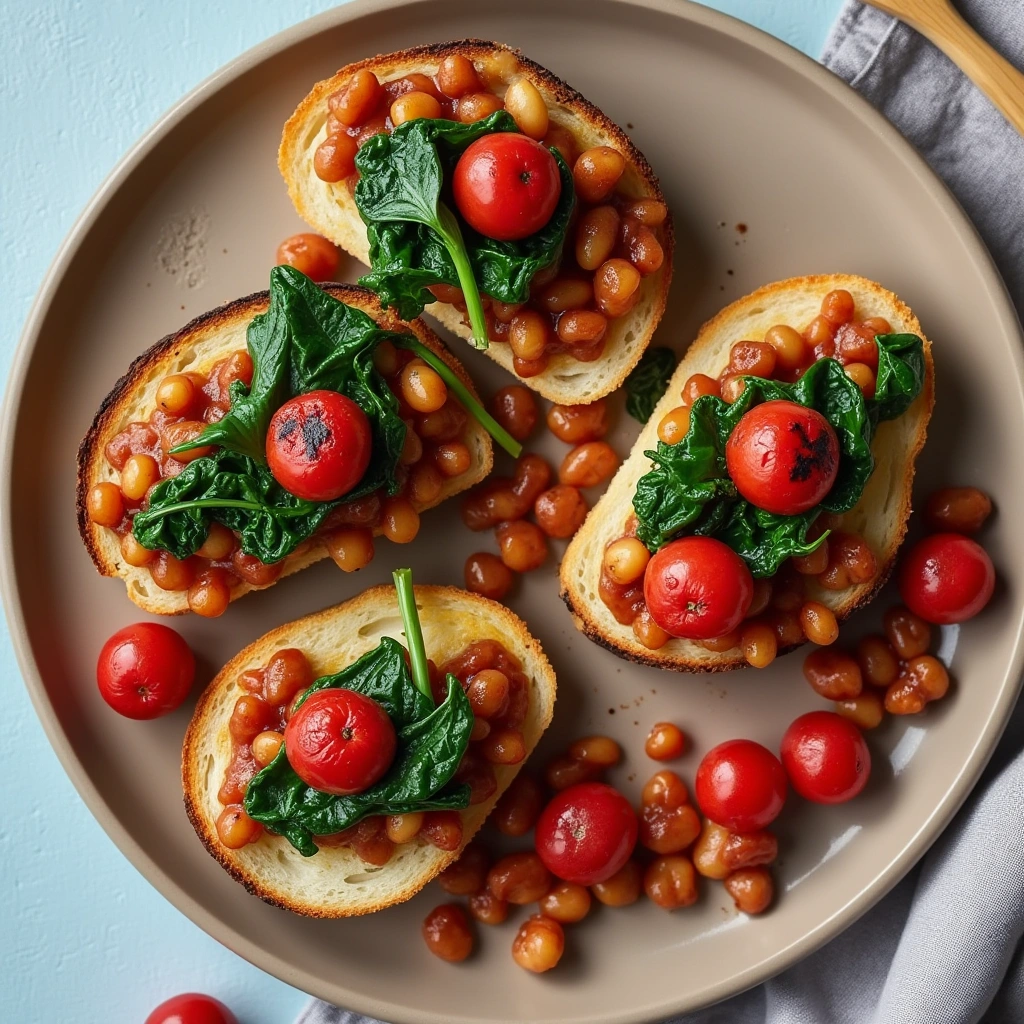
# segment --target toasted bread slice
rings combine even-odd
[[[268,309],[269,293],[265,291],[237,300],[198,317],[173,335],[167,336],[137,358],[103,401],[78,453],[77,513],[80,534],[100,574],[123,578],[131,601],[153,614],[179,614],[189,611],[186,592],[161,590],[153,581],[148,568],[131,567],[122,557],[118,534],[89,520],[85,501],[90,487],[102,481],[119,482],[119,474],[105,458],[105,445],[132,421],[146,421],[155,408],[155,394],[160,381],[169,374],[192,371],[203,373],[228,354],[245,348],[247,327],[253,318]],[[420,320],[408,324],[382,308],[373,293],[357,286],[332,284],[324,286],[332,296],[369,314],[387,331],[411,332],[450,366],[472,393],[477,394],[469,376],[436,335]],[[464,437],[473,457],[469,470],[454,479],[446,478],[437,501],[417,507],[421,512],[481,481],[490,472],[493,462],[491,439],[482,426],[470,416]],[[329,555],[326,546],[314,536],[286,558],[282,577],[297,572]],[[239,580],[230,593],[232,601],[257,588]]]
[[[264,666],[277,649],[299,647],[310,661],[316,677],[337,672],[377,645],[383,635],[402,639],[402,623],[394,586],[378,586],[347,602],[276,628],[243,650],[226,665],[201,695],[183,743],[182,774],[185,804],[189,818],[207,849],[237,881],[266,902],[312,917],[328,918],[364,915],[409,899],[459,856],[461,850],[444,851],[418,840],[397,847],[385,866],[366,865],[349,847],[323,845],[313,857],[304,857],[283,838],[269,833],[239,850],[226,849],[217,838],[215,823],[222,807],[216,796],[232,752],[228,722],[240,691],[236,680],[243,671]],[[545,654],[518,617],[498,603],[453,587],[415,586],[415,595],[428,656],[439,664],[463,650],[473,640],[496,639],[521,661],[530,686],[529,709],[522,730],[529,755],[551,721],[556,692],[556,678]],[[519,770],[517,766],[495,766],[497,788],[491,799],[462,810],[463,847],[470,841]]]
[[[819,313],[822,297],[833,289],[847,289],[854,297],[858,318],[885,317],[894,331],[918,334],[924,342],[925,380],[921,394],[902,417],[881,423],[871,445],[877,464],[856,507],[842,517],[842,528],[864,535],[878,562],[879,574],[870,582],[834,592],[813,585],[809,596],[830,608],[842,620],[873,597],[887,580],[906,531],[916,457],[923,446],[934,400],[934,369],[930,344],[914,314],[897,296],[871,281],[855,275],[836,274],[795,278],[768,285],[726,307],[703,326],[675,372],[667,390],[619,471],[568,547],[560,569],[562,594],[578,628],[593,640],[625,658],[653,666],[679,671],[722,671],[747,664],[737,650],[718,654],[688,640],[672,639],[659,650],[649,650],[636,639],[631,628],[617,622],[597,593],[605,547],[623,534],[637,482],[652,466],[644,451],[656,448],[658,423],[667,412],[679,405],[680,391],[687,378],[697,372],[716,377],[728,365],[731,346],[741,339],[759,339],[776,323],[802,328]]]
[[[632,198],[651,197],[664,201],[660,185],[646,159],[619,127],[591,103],[549,71],[503,44],[474,39],[426,45],[353,63],[339,70],[332,78],[317,83],[285,124],[279,154],[279,165],[295,208],[307,223],[368,266],[369,260],[365,228],[347,183],[327,184],[315,175],[313,155],[326,136],[327,100],[356,70],[369,69],[384,83],[414,72],[433,76],[446,56],[459,53],[480,67],[508,67],[507,76],[496,80],[491,90],[502,96],[511,77],[526,77],[540,92],[548,106],[551,123],[571,131],[581,151],[601,144],[615,149],[625,157],[626,167],[618,189]],[[603,356],[593,362],[581,362],[564,353],[553,356],[547,370],[522,382],[554,402],[571,405],[592,402],[619,387],[646,348],[663,313],[671,276],[673,237],[670,217],[664,224],[664,263],[658,271],[642,280],[640,300],[630,313],[611,322]],[[437,301],[425,309],[453,333],[470,342],[471,333],[457,308]],[[491,344],[485,354],[512,372],[512,356],[508,344]]]

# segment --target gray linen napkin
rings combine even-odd
[[[827,946],[763,985],[707,1010],[674,1020],[668,1024],[1010,1024],[1024,1022],[1024,790],[1024,706],[1020,704],[978,788],[920,865],[875,907]],[[952,189],[993,253],[1022,319],[1024,315],[1024,141],[980,92],[934,47],[906,26],[858,2],[849,2],[836,22],[821,61],[857,89],[901,130]],[[1009,59],[1024,70],[1024,0],[957,0],[960,11]],[[359,1015],[314,1000],[297,1024],[377,1024]]]

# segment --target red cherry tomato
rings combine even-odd
[[[737,627],[746,615],[753,597],[753,578],[743,559],[725,544],[712,538],[692,536],[678,539],[662,547],[650,560],[644,578],[644,594],[647,607],[657,624],[673,636],[690,639],[708,639],[722,636]]]
[[[336,272],[340,261],[340,250],[325,237],[314,233],[300,233],[284,240],[277,249],[276,263],[292,266],[314,281],[319,282],[330,280]]]
[[[142,622],[124,628],[111,635],[101,650],[97,665],[97,682],[101,696],[119,715],[138,720],[148,720],[170,713],[181,705],[191,689],[195,672],[194,656],[184,639],[174,630],[162,624]]]
[[[535,828],[535,844],[538,855],[548,870],[561,879],[583,885],[597,884],[609,878],[623,867],[633,852],[638,837],[638,821],[636,813],[625,797],[611,786],[601,783],[581,783],[569,787],[555,795],[541,813]]]
[[[741,417],[726,443],[726,463],[729,474],[741,495],[754,505],[774,514],[793,515],[809,510],[821,502],[833,486],[839,467],[839,447],[836,433],[825,417],[815,410],[790,401],[778,400],[766,402],[751,409]]]
[[[859,794],[866,784],[870,775],[871,761],[869,749],[859,729],[849,720],[833,712],[815,711],[797,718],[788,728],[781,742],[781,759],[790,782],[799,795],[816,803],[835,804],[847,801]]]
[[[719,744],[706,754],[698,768],[695,784],[695,794],[699,807],[706,817],[729,830],[743,833],[765,828],[778,816],[784,804],[787,790],[786,775],[782,765],[772,752],[754,741],[738,739]]]
[[[482,235],[499,240],[518,240],[536,233],[550,220],[560,197],[561,180],[557,163],[549,150],[540,143],[524,135],[513,133],[498,133],[479,138],[466,149],[456,165],[453,177],[454,198],[459,211],[468,224]]]
[[[390,718],[378,702],[356,691],[340,688],[319,690],[310,695],[289,719],[285,731],[286,757],[298,776],[312,788],[338,795],[349,795],[363,791],[378,781],[391,765],[396,750],[396,734]]]
[[[146,1019],[145,1024],[238,1024],[237,1018],[223,1003],[211,997],[195,993],[187,993],[173,997],[162,1003],[152,1011]]]
[[[353,400],[334,391],[318,390],[297,396],[284,403],[273,416],[267,433],[266,448],[268,465],[275,479],[288,491],[297,497],[311,501],[332,501],[352,490],[365,473],[371,459],[372,435],[368,417]]]
[[[899,589],[904,602],[916,615],[934,624],[950,624],[964,621],[979,613],[991,598],[995,583],[995,570],[990,558],[978,542],[957,533],[939,533],[924,538],[911,548],[904,559],[899,578]]]

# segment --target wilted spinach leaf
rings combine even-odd
[[[627,413],[641,423],[647,423],[655,407],[666,391],[677,361],[675,353],[671,349],[664,347],[651,347],[646,350],[638,363],[625,380],[626,402]]]

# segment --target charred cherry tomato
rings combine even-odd
[[[815,410],[790,401],[778,400],[766,402],[751,409],[742,416],[726,443],[726,463],[729,474],[741,495],[755,506],[779,515],[795,515],[811,509],[825,497],[834,483],[839,466],[839,448],[836,433],[825,417]]]
[[[785,802],[787,787],[786,775],[782,765],[772,752],[754,741],[739,739],[719,744],[706,754],[698,768],[695,784],[695,795],[701,811],[713,822],[735,832],[750,832],[765,828],[778,816]]]
[[[548,870],[563,880],[583,885],[592,885],[605,881],[621,869],[629,859],[636,844],[639,826],[636,813],[623,795],[607,784],[589,782],[573,785],[555,795],[541,813],[535,828],[535,842],[537,853]]]
[[[374,700],[358,692],[342,688],[315,691],[298,708],[289,720],[285,730],[286,757],[298,776],[312,788],[337,795],[350,795],[367,789],[383,776],[392,762],[396,747],[396,737],[393,724],[382,706]]]
[[[815,711],[797,718],[788,728],[781,742],[781,758],[789,780],[798,794],[808,800],[824,804],[835,804],[847,801],[859,794],[866,784],[870,775],[871,761],[869,750],[861,732],[853,722],[833,712]]]
[[[195,670],[194,656],[184,639],[174,630],[161,624],[143,622],[125,627],[111,636],[100,651],[97,667],[97,680],[101,696],[116,711],[126,717],[139,720],[153,719],[173,711],[183,703],[192,686]]]
[[[753,579],[744,561],[727,545],[713,538],[693,536],[675,540],[661,548],[649,561],[644,578],[644,595],[647,607],[655,622],[672,636],[689,639],[709,639],[725,635],[735,629],[746,616],[753,597]]]
[[[973,540],[957,533],[939,533],[927,537],[917,543],[905,556],[899,578],[899,589],[904,602],[915,614],[933,624],[948,624],[962,622],[979,613],[991,598],[995,583],[995,571],[991,559],[982,547]]]
[[[470,226],[483,235],[498,240],[518,240],[536,233],[550,220],[560,197],[561,180],[557,163],[549,150],[539,142],[517,133],[497,133],[480,138],[467,147],[456,166],[453,178],[454,198],[459,211]]]
[[[337,392],[318,390],[294,397],[280,407],[271,420],[266,439],[267,462],[274,477],[287,491],[302,499],[312,501],[332,501],[352,490],[365,473],[371,459],[372,435],[368,417],[355,402]]]
[[[236,1016],[222,1003],[211,997],[195,993],[187,993],[170,998],[162,1003],[147,1016],[145,1024],[238,1024]]]

